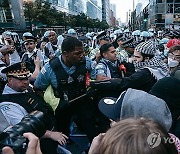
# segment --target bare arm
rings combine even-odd
[[[110,78],[106,76],[101,75],[97,75],[96,77],[96,81],[98,81],[109,80]]]

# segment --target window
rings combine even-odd
[[[167,3],[173,3],[173,0],[167,0]]]
[[[162,3],[162,0],[157,0],[157,3]]]

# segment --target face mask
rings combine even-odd
[[[164,50],[164,51],[163,53],[166,58],[168,55],[169,50]]]
[[[177,60],[173,60],[173,59],[168,57],[168,66],[171,67],[175,67],[179,65],[179,62]]]

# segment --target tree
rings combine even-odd
[[[5,8],[9,7],[9,1],[7,0],[4,0],[0,1],[0,7],[4,7]]]
[[[81,27],[81,31],[83,27],[89,28],[93,28],[106,29],[109,27],[106,21],[100,21],[97,19],[92,19],[83,13],[78,14],[77,16],[68,14],[64,12],[58,11],[53,7],[52,8],[51,4],[45,1],[41,0],[36,0],[35,2],[27,3],[24,4],[24,9],[26,19],[27,18],[31,18],[32,23],[39,23],[39,22],[48,26],[48,27],[55,26],[65,26],[65,30],[66,28],[66,26],[75,27]]]

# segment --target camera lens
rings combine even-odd
[[[46,128],[44,124],[43,113],[39,111],[35,111],[31,113],[23,118],[21,122],[9,129],[7,132],[10,133],[10,137],[18,136],[19,135],[23,135],[23,133],[27,132],[31,132],[36,135],[36,136],[40,138],[41,137],[45,134],[46,130]]]

